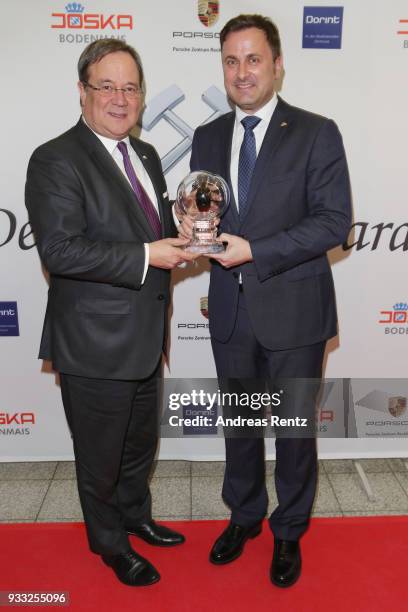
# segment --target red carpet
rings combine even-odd
[[[385,609],[394,612],[408,611],[407,583],[408,553],[408,516],[398,517],[320,518],[312,520],[311,528],[303,539],[303,573],[298,583],[290,589],[280,590],[269,582],[268,574],[272,551],[272,537],[266,522],[262,535],[248,542],[243,555],[233,563],[220,567],[210,565],[207,561],[209,547],[226,523],[219,521],[201,521],[171,523],[186,535],[188,541],[182,546],[171,549],[153,548],[133,537],[134,548],[153,562],[162,574],[162,580],[155,585],[143,588],[126,587],[117,581],[111,569],[104,566],[98,557],[88,552],[83,524],[5,524],[0,526],[0,590],[41,591],[69,591],[70,607],[57,609],[73,611],[97,610],[101,612],[141,611],[146,612],[266,612],[282,610],[289,612],[381,612]],[[31,606],[23,609],[40,609]]]

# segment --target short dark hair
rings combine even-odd
[[[281,43],[278,28],[269,18],[258,14],[241,14],[231,19],[225,24],[220,33],[221,50],[227,37],[231,33],[250,28],[256,28],[262,30],[265,34],[269,45],[272,51],[272,55],[274,60],[281,55]]]
[[[90,66],[98,62],[104,57],[109,54],[117,52],[124,52],[129,54],[134,60],[138,69],[140,80],[140,87],[143,88],[144,76],[141,60],[139,55],[133,47],[122,41],[117,39],[99,39],[89,44],[84,50],[81,55],[78,62],[78,77],[81,82],[87,82],[89,77],[88,70]]]

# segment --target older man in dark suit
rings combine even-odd
[[[60,377],[64,408],[73,437],[79,492],[91,550],[100,555],[122,582],[133,586],[153,584],[161,578],[156,569],[130,547],[128,533],[135,534],[153,545],[170,546],[183,542],[185,537],[152,521],[148,477],[156,449],[158,428],[158,378],[165,335],[170,269],[193,257],[180,248],[185,242],[176,235],[160,160],[153,147],[128,134],[136,124],[143,102],[143,72],[139,56],[133,48],[119,40],[99,40],[89,45],[80,56],[78,67],[82,118],[69,131],[39,147],[30,158],[26,188],[26,202],[42,262],[49,272],[50,286],[40,353],[41,358],[51,360]]]
[[[275,84],[283,72],[279,32],[270,19],[257,15],[240,15],[225,24],[220,36],[225,89],[236,110],[196,129],[192,146],[191,169],[211,171],[224,177],[231,187],[232,202],[221,222],[219,239],[229,244],[223,254],[213,256],[209,295],[209,322],[217,373],[220,379],[252,379],[269,380],[305,378],[320,379],[326,340],[338,333],[333,281],[326,252],[346,239],[350,225],[350,191],[347,164],[340,134],[333,121],[289,105],[275,93]],[[270,577],[275,586],[286,587],[292,585],[300,575],[301,567],[299,540],[307,527],[316,490],[317,458],[314,436],[277,436],[275,482],[279,504],[268,521],[276,539]],[[245,436],[226,438],[226,469],[222,496],[231,509],[231,522],[212,548],[209,559],[216,564],[228,563],[240,555],[246,541],[260,533],[262,520],[267,510],[263,438]],[[292,409],[307,416],[314,430],[315,392],[306,385],[292,385]],[[186,218],[180,227],[180,235],[189,236],[192,224]]]

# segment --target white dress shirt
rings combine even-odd
[[[236,112],[231,151],[231,160],[230,169],[231,183],[237,207],[239,211],[238,192],[238,170],[240,149],[243,141],[245,131],[241,122],[243,118],[249,115],[236,106]],[[259,117],[261,120],[253,130],[256,143],[256,154],[258,155],[261,147],[268,127],[274,111],[278,102],[279,101],[275,92],[270,101],[256,112],[254,116]]]
[[[159,214],[158,204],[155,190],[149,175],[146,170],[142,162],[131,145],[128,136],[120,141],[126,143],[130,159],[138,179],[142,185],[154,206]],[[122,154],[117,147],[118,141],[101,135],[94,131],[87,123],[84,117],[82,116],[84,122],[98,138],[105,147],[116,163],[129,183],[130,184],[124,165]],[[141,284],[144,283],[147,273],[149,262],[149,247],[148,243],[144,243],[145,253],[144,271]]]

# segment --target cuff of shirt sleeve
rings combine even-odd
[[[144,284],[148,269],[149,263],[149,245],[148,243],[144,243],[145,255],[145,260],[143,274],[141,282],[141,286],[142,285]]]

